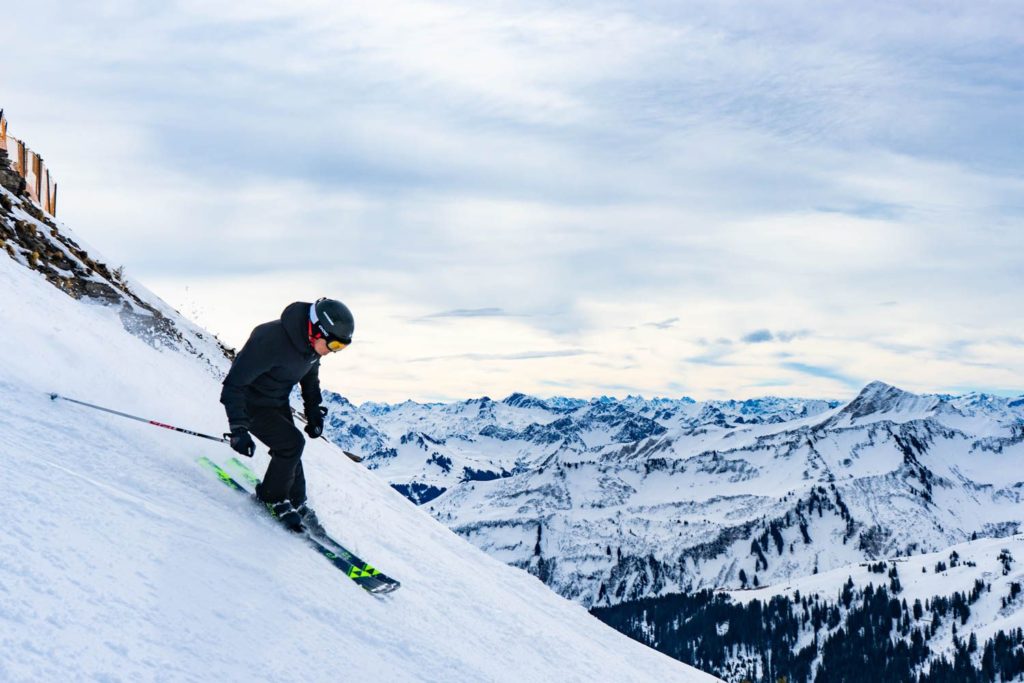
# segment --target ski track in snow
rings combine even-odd
[[[308,443],[304,458],[311,499],[329,530],[352,550],[404,583],[400,591],[381,599],[364,592],[298,539],[281,531],[194,461],[203,454],[223,464],[234,454],[225,446],[49,399],[51,391],[215,435],[225,429],[218,382],[199,362],[181,353],[154,349],[123,331],[115,309],[74,301],[11,260],[0,257],[0,441],[3,459],[0,491],[8,517],[0,530],[0,681],[51,681],[370,680],[395,681],[695,681],[716,680],[621,636],[588,615],[584,609],[553,594],[536,579],[484,555],[322,440]],[[252,464],[261,473],[268,459],[262,447]]]

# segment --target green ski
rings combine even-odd
[[[371,593],[380,594],[392,592],[400,587],[401,583],[385,575],[347,550],[336,541],[328,536],[318,537],[307,532],[301,536],[322,555],[352,580]],[[248,496],[251,492],[243,486],[226,471],[206,456],[198,458],[199,464],[213,472],[219,480],[231,489]],[[229,464],[240,471],[242,477],[251,484],[259,483],[259,479],[244,463],[233,457]],[[261,503],[260,508],[266,510]]]

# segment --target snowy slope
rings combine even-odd
[[[48,399],[50,390],[215,435],[224,430],[217,369],[193,356],[149,345],[125,332],[116,309],[72,299],[14,260],[0,256],[0,437],[3,461],[0,489],[6,515],[0,527],[0,681],[81,680],[374,680],[395,681],[714,680],[617,634],[531,577],[481,553],[325,442],[310,443],[305,456],[311,498],[325,523],[360,554],[403,582],[403,588],[384,600],[366,594],[305,546],[253,511],[194,462],[203,453],[223,462],[233,454],[224,446]],[[253,463],[261,470],[267,459],[262,449]]]

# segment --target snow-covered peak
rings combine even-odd
[[[570,411],[578,408],[586,404],[586,401],[581,399],[564,397],[554,397],[545,401],[549,407],[556,410],[563,411]]]
[[[535,408],[543,410],[550,410],[550,406],[546,402],[541,399],[518,392],[512,394],[501,401],[504,405],[517,408]]]
[[[841,410],[838,417],[845,417],[852,421],[864,420],[889,419],[904,421],[910,419],[920,419],[933,413],[943,402],[941,398],[932,395],[920,396],[880,381],[874,381],[863,388],[859,395]]]

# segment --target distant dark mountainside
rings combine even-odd
[[[962,544],[941,553],[860,564],[790,582],[787,586],[731,592],[704,590],[693,593],[653,597],[592,610],[602,620],[639,641],[733,683],[752,681],[803,683],[861,683],[892,682],[945,683],[1019,681],[1024,674],[1024,633],[1021,629],[1023,572],[1017,560],[1024,552],[1024,536],[1005,539],[986,539]]]

